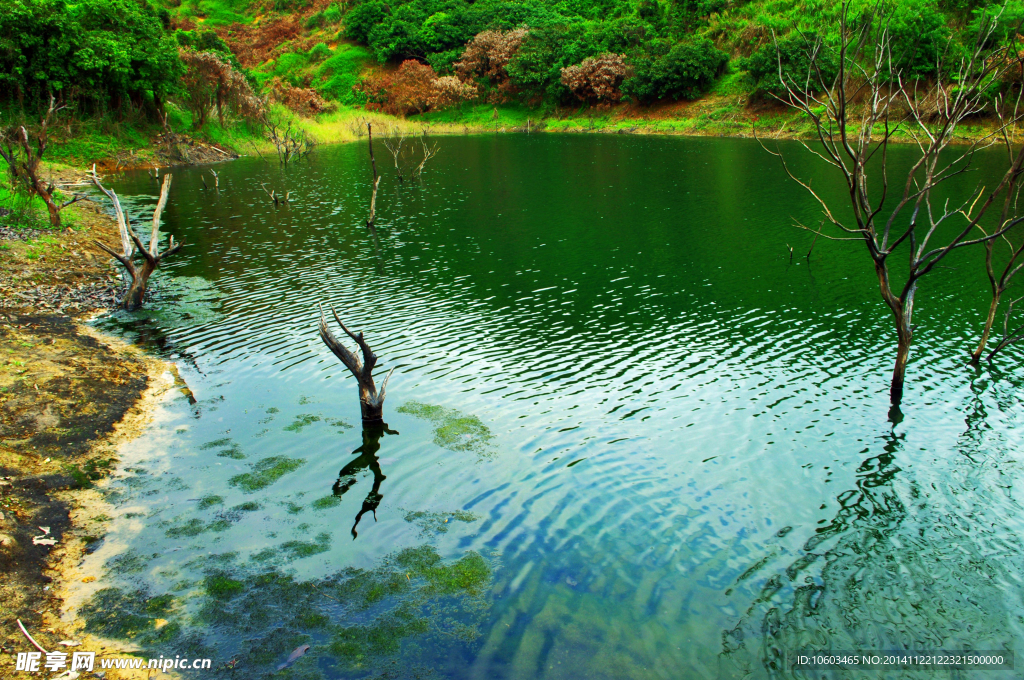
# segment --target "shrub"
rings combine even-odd
[[[475,96],[476,86],[465,83],[453,76],[438,77],[431,67],[414,60],[405,60],[395,72],[378,74],[366,79],[356,86],[357,91],[366,97],[372,108],[376,108],[390,114],[403,116],[420,113],[453,105]]]
[[[461,58],[455,65],[455,71],[462,79],[487,78],[496,83],[501,83],[508,80],[507,66],[516,54],[529,31],[525,28],[519,28],[509,31],[484,31],[476,35],[465,48]]]
[[[349,11],[345,17],[345,37],[368,45],[370,32],[377,26],[383,23],[388,14],[386,6],[379,0],[366,0]]]
[[[727,61],[727,55],[707,40],[677,43],[664,56],[648,56],[637,59],[634,63],[634,74],[622,83],[622,92],[637,101],[651,101],[668,98],[676,99],[694,99],[711,87]]]
[[[331,50],[322,42],[317,44],[308,52],[309,61],[312,63],[318,63],[323,61],[331,56]]]
[[[587,58],[581,64],[561,69],[561,82],[579,99],[585,101],[611,102],[620,100],[622,94],[620,88],[623,81],[629,74],[629,69],[622,55],[606,53],[595,57]]]
[[[331,24],[338,24],[342,18],[342,12],[338,4],[332,4],[323,11],[323,16],[326,21]]]
[[[436,79],[431,85],[433,91],[428,100],[429,109],[436,110],[450,107],[473,98],[477,93],[477,87],[469,83],[465,83],[454,76],[444,76]]]
[[[777,44],[768,43],[738,64],[746,69],[755,82],[755,95],[763,95],[785,96],[787,92],[779,77],[779,65],[781,60],[783,77],[791,86],[802,87],[807,81],[808,72],[811,66],[808,53],[817,38],[812,34],[788,36],[778,40]],[[818,54],[818,67],[824,80],[829,83],[838,73],[838,60],[833,50],[823,49]]]
[[[371,61],[371,54],[363,47],[343,43],[338,45],[331,56],[319,65],[313,85],[320,93],[326,97],[348,104],[362,103],[366,100],[361,98],[352,90],[359,82],[360,76],[366,64]]]
[[[324,12],[316,12],[308,17],[304,25],[306,29],[311,29],[322,28],[326,23]]]

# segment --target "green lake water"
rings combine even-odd
[[[916,339],[902,415],[890,416],[887,389],[896,341],[862,245],[819,241],[808,264],[811,235],[793,228],[794,219],[816,225],[815,205],[752,140],[526,135],[444,138],[421,181],[398,182],[381,146],[377,239],[365,230],[370,180],[365,143],[328,148],[286,168],[247,158],[220,166],[220,193],[203,190],[200,168],[177,169],[162,229],[189,244],[159,273],[153,302],[136,316],[114,315],[96,322],[175,362],[195,397],[168,391],[144,437],[123,447],[121,468],[105,489],[116,511],[106,537],[86,559],[107,574],[78,595],[91,632],[131,640],[154,654],[211,657],[224,677],[581,678],[895,677],[890,673],[791,672],[786,657],[800,650],[1024,649],[1022,468],[1019,352],[975,372],[963,366],[988,299],[978,253],[958,254],[920,288]],[[350,328],[363,330],[391,377],[382,436],[361,432],[355,381],[316,336],[317,304],[333,304]],[[111,179],[132,210],[148,216],[158,187],[144,172]],[[794,166],[828,196],[843,199],[827,172],[795,144],[786,144]],[[927,671],[900,677],[1019,677],[1007,672]],[[300,643],[312,648],[289,669],[274,671]],[[260,184],[294,199],[275,208]]]

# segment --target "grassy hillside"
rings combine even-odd
[[[778,92],[778,46],[787,74],[806,69],[805,37],[820,37],[830,43],[838,4],[832,0],[475,0],[7,0],[0,17],[0,126],[9,133],[15,125],[39,121],[51,94],[66,107],[57,113],[48,160],[82,164],[105,158],[120,166],[160,161],[158,146],[183,134],[238,151],[268,150],[264,121],[245,113],[245,97],[267,97],[266,115],[326,143],[355,138],[366,116],[397,115],[412,131],[429,124],[437,132],[526,129],[747,134],[753,121],[776,134],[798,134],[803,123],[771,97]],[[1024,16],[1022,0],[999,5],[979,0],[888,0],[889,20],[908,73],[926,80],[934,75],[937,54],[969,43],[982,16],[999,11],[1006,26],[1016,26]],[[853,0],[852,17],[869,23],[878,7],[874,0]],[[188,55],[211,55],[213,71],[196,73]],[[218,94],[217,79],[227,73],[236,90]]]

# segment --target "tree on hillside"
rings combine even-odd
[[[579,99],[585,102],[609,103],[618,101],[623,96],[620,88],[623,80],[632,73],[622,54],[605,53],[596,57],[587,58],[580,64],[561,69],[561,82]]]
[[[508,31],[489,30],[478,33],[466,46],[461,58],[455,65],[455,71],[459,78],[466,82],[484,78],[494,87],[497,98],[501,98],[507,95],[512,88],[506,68],[516,55],[523,41],[529,33],[527,28],[521,27]]]
[[[175,89],[182,70],[173,38],[165,32],[159,13],[151,4],[132,0],[5,0],[0,11],[0,102],[12,102],[27,107],[43,106],[52,95],[69,107],[81,110],[126,112],[130,108],[160,113],[163,101]]]
[[[193,129],[198,130],[204,126],[210,113],[216,108],[220,123],[224,124],[224,112],[229,109],[247,120],[257,121],[262,117],[265,106],[263,101],[253,90],[244,76],[223,57],[212,51],[198,52],[182,48],[178,54],[187,68],[181,81],[180,96],[181,102],[192,114]]]
[[[878,3],[874,16],[852,19],[849,2],[845,0],[838,8],[835,43],[809,38],[805,44],[807,70],[800,75],[784,69],[782,50],[778,52],[778,76],[785,93],[779,99],[805,114],[815,130],[817,151],[805,146],[844,180],[849,198],[842,206],[829,204],[809,181],[795,177],[779,151],[786,171],[817,200],[824,218],[821,228],[803,227],[830,239],[860,244],[866,251],[896,331],[896,357],[890,387],[892,405],[901,403],[914,332],[913,313],[921,278],[933,272],[952,251],[1000,238],[1023,220],[1016,211],[1017,182],[1024,163],[1024,144],[1007,143],[1003,174],[994,185],[976,184],[963,201],[953,204],[938,195],[938,189],[967,179],[973,157],[1019,120],[1016,107],[994,134],[963,149],[950,147],[959,124],[985,110],[988,94],[1010,67],[1020,68],[1020,58],[993,39],[998,18],[984,23],[975,39],[964,47],[951,41],[939,52],[931,79],[920,78],[922,63],[900,47],[901,34],[892,30],[899,12],[891,2]],[[890,167],[888,150],[897,132],[912,137],[918,150],[909,172],[897,174]],[[907,269],[892,270],[891,256],[902,254]],[[994,205],[1008,206],[1003,216],[993,216]],[[826,66],[835,63],[835,76],[830,78]]]
[[[56,112],[60,110],[51,95],[49,107],[38,129],[31,135],[24,125],[0,131],[0,155],[7,165],[13,188],[17,190],[25,190],[31,195],[37,196],[46,204],[50,225],[55,228],[59,228],[61,224],[60,211],[83,198],[83,195],[75,194],[68,201],[58,202],[55,183],[44,179],[40,166],[49,145],[49,127]]]

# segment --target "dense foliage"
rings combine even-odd
[[[468,98],[491,103],[513,102],[549,106],[607,105],[623,100],[641,104],[695,98],[711,90],[727,72],[730,86],[763,98],[783,95],[778,72],[794,83],[806,78],[808,43],[819,39],[832,48],[838,2],[825,0],[461,0],[0,0],[0,104],[38,110],[51,95],[90,111],[160,110],[169,99],[192,112],[194,125],[202,125],[212,101],[226,102],[225,82],[242,75],[254,92],[307,113],[330,110],[324,99],[344,104],[370,104],[407,114],[458,104]],[[993,39],[1011,41],[1024,17],[1024,0],[884,0],[895,52],[910,77],[931,79],[942,57],[947,61],[963,52],[985,20],[998,15],[1003,26]],[[878,0],[851,0],[851,21],[869,26],[878,14]],[[837,66],[826,56],[819,64],[828,76]]]
[[[183,71],[174,39],[166,29],[167,13],[138,0],[79,0],[73,3],[65,0],[2,0],[0,12],[0,99],[35,108],[54,95],[59,100],[97,109],[120,108],[131,103],[139,108],[147,101],[159,101],[173,91]]]

